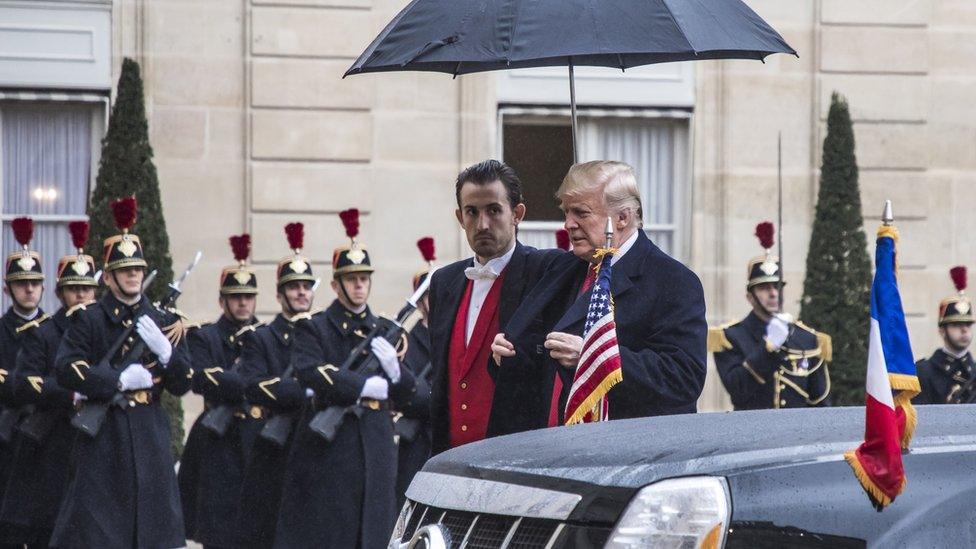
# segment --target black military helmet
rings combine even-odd
[[[40,255],[35,251],[30,250],[29,246],[33,236],[33,219],[26,217],[22,217],[12,220],[11,225],[16,241],[21,245],[22,249],[9,254],[6,259],[4,282],[10,282],[24,280],[43,280],[44,276],[42,271]]]
[[[755,233],[765,251],[764,255],[755,257],[750,260],[747,267],[747,274],[748,280],[747,289],[751,289],[755,286],[766,283],[779,283],[781,279],[779,260],[777,256],[771,254],[771,250],[774,244],[774,225],[767,220],[757,225]]]
[[[92,256],[85,254],[83,250],[88,240],[90,229],[89,223],[85,221],[77,221],[69,223],[68,227],[72,238],[72,242],[77,251],[76,254],[65,255],[59,260],[56,284],[58,288],[66,286],[97,286],[98,283],[95,278],[95,263]]]
[[[222,271],[220,277],[220,295],[245,294],[254,295],[258,293],[256,276],[252,269],[247,265],[247,260],[250,254],[251,246],[251,238],[249,234],[245,233],[240,235],[231,236],[229,240],[233,254],[238,264],[226,267]]]
[[[136,220],[137,210],[137,204],[135,196],[130,196],[112,202],[111,206],[116,226],[121,233],[110,237],[103,242],[103,263],[105,271],[109,272],[126,267],[141,267],[146,268],[148,265],[144,257],[143,249],[138,236],[129,232]]]
[[[334,250],[332,262],[333,270],[333,278],[337,279],[346,274],[362,272],[367,273],[374,272],[367,250],[356,241],[359,230],[359,210],[354,208],[341,211],[339,215],[350,241],[350,245],[338,247]]]
[[[298,222],[286,224],[285,231],[289,246],[293,251],[293,255],[286,257],[279,261],[277,269],[277,284],[279,288],[290,281],[302,280],[314,283],[315,279],[312,270],[311,264],[307,258],[303,256],[301,252],[304,238],[304,225]]]
[[[957,291],[956,295],[945,299],[940,302],[938,322],[940,327],[952,323],[964,323],[971,324],[976,322],[976,317],[974,317],[971,302],[969,298],[965,293],[968,282],[967,269],[963,266],[957,266],[950,269],[950,276]]]

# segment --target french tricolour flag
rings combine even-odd
[[[891,503],[904,489],[906,482],[901,453],[902,447],[907,449],[917,422],[916,413],[910,401],[920,391],[897,282],[896,247],[899,232],[892,226],[882,226],[878,232],[876,251],[876,270],[871,293],[871,321],[866,383],[866,421],[864,442],[855,450],[844,455],[857,478],[875,505],[879,510]]]

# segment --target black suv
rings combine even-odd
[[[696,414],[617,421],[528,432],[467,445],[432,458],[412,483],[389,547],[516,548],[585,547],[737,548],[826,547],[976,547],[976,405],[918,406],[919,426],[904,461],[908,482],[905,492],[880,514],[874,509],[842,456],[863,441],[864,408],[837,408]]]

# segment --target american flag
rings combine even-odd
[[[611,253],[606,253],[603,257],[591,294],[588,312],[584,327],[582,348],[572,387],[568,396],[565,416],[567,425],[592,422],[608,419],[606,396],[611,387],[622,380],[621,362],[616,333],[613,298],[610,290],[611,270]]]

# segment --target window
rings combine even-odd
[[[644,228],[649,237],[666,252],[682,261],[688,258],[688,227],[690,223],[689,128],[690,112],[682,110],[608,109],[580,109],[578,141],[580,160],[620,160],[632,165],[635,169],[642,199]],[[555,231],[562,226],[562,216],[553,196],[572,161],[572,138],[568,108],[501,107],[502,156],[521,176],[527,209],[526,221],[520,227],[520,238],[524,244],[540,247],[554,247]]]
[[[94,165],[103,124],[104,106],[99,102],[94,103],[42,101],[0,101],[0,185],[3,257],[19,248],[9,226],[11,219],[25,215],[34,218],[35,228],[32,247],[42,255],[42,267],[46,275],[45,290],[42,306],[47,312],[54,312],[59,306],[54,291],[57,263],[61,256],[75,252],[66,225],[70,221],[87,219],[86,212]],[[0,300],[4,311],[11,305],[5,294]]]

